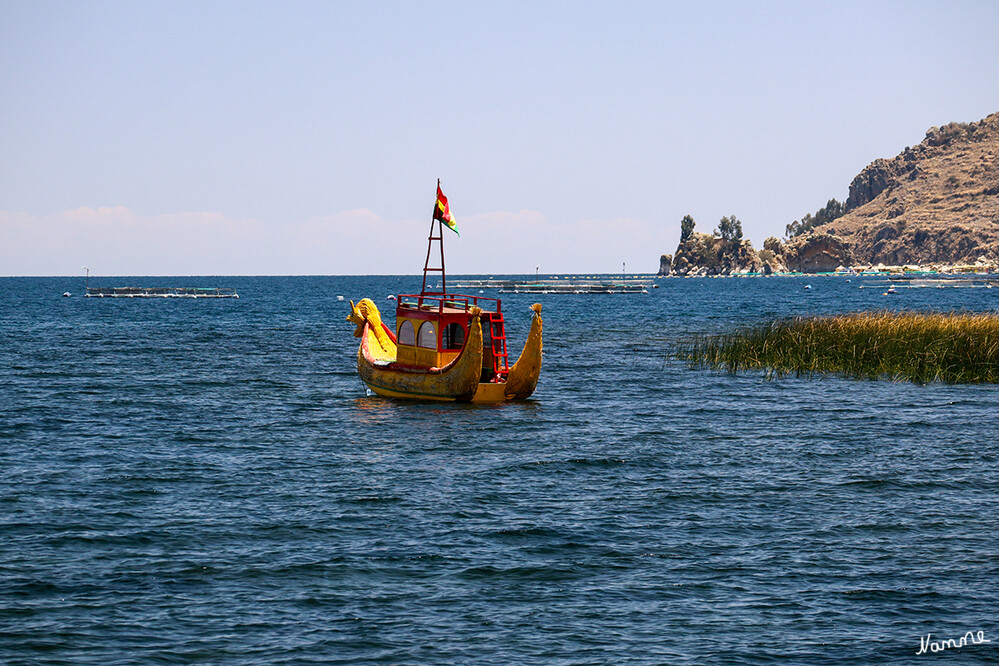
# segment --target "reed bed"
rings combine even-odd
[[[855,378],[905,380],[920,383],[999,383],[999,313],[935,313],[875,311],[820,317],[798,317],[742,329],[730,334],[694,337],[680,343],[676,354],[694,367],[706,367],[737,372],[741,370],[761,369],[774,376],[794,375],[836,374]]]

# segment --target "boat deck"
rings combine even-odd
[[[398,309],[416,310],[424,312],[438,313],[446,315],[451,314],[464,314],[468,312],[468,308],[461,306],[455,307],[451,305],[446,305],[439,307],[428,305],[418,306],[414,304],[406,303],[401,303]],[[493,311],[482,308],[483,315]]]

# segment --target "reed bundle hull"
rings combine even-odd
[[[490,403],[525,399],[534,393],[540,374],[542,351],[542,334],[541,305],[534,305],[535,314],[525,346],[515,365],[488,381],[483,381],[483,337],[480,307],[470,307],[466,340],[456,358],[441,367],[420,367],[399,362],[399,346],[393,332],[382,323],[379,311],[371,299],[364,299],[355,306],[352,302],[352,311],[347,319],[359,326],[355,334],[361,338],[357,356],[358,375],[373,393],[383,397],[401,399]]]
[[[355,306],[352,300],[348,320],[356,325],[355,336],[361,339],[357,357],[358,374],[369,390],[382,397],[440,401],[495,402],[527,398],[533,394],[539,378],[542,356],[542,335],[541,304],[532,305],[534,316],[528,337],[518,361],[510,367],[504,317],[499,299],[447,292],[443,245],[444,225],[457,233],[457,226],[438,180],[437,195],[431,223],[421,292],[390,297],[396,300],[395,331],[383,324],[379,310],[371,299],[363,299]],[[431,265],[435,242],[439,250],[439,264]],[[427,279],[439,275],[440,283],[434,287]]]

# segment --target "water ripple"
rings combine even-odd
[[[999,455],[995,386],[932,386],[691,371],[665,358],[682,335],[717,332],[777,316],[863,309],[871,296],[832,278],[821,286],[822,299],[802,299],[798,280],[668,280],[647,296],[545,296],[546,356],[540,387],[531,402],[490,406],[392,402],[366,395],[355,374],[356,341],[335,293],[352,298],[414,289],[409,278],[226,278],[244,297],[232,303],[95,302],[57,297],[73,286],[61,279],[4,279],[0,296],[0,354],[5,400],[0,427],[0,661],[7,663],[534,663],[807,664],[912,663],[922,635],[953,637],[981,629],[994,643],[947,652],[950,662],[997,662],[999,485],[993,472]],[[911,297],[939,309],[993,307],[985,290],[926,290]],[[514,346],[526,335],[531,295],[503,298]]]

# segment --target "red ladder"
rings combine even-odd
[[[508,356],[506,346],[505,326],[502,312],[496,312],[491,314],[490,319],[490,333],[494,367],[494,372],[497,374],[508,371]],[[497,323],[499,327],[499,335],[496,335],[496,327]],[[499,362],[502,358],[502,364]]]

